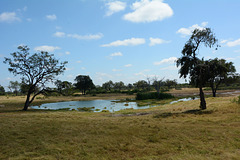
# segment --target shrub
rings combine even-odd
[[[164,93],[151,92],[149,93],[137,93],[136,98],[136,100],[140,100],[153,99],[158,99],[160,100],[173,98],[175,97],[170,94]]]
[[[238,96],[238,97],[233,99],[232,102],[235,103],[240,104],[240,96]]]

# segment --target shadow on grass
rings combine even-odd
[[[168,112],[157,114],[152,117],[157,118],[165,118],[174,116],[178,117],[176,116],[181,116],[187,114],[203,115],[206,114],[211,114],[214,112],[211,110],[204,110],[197,109],[193,110],[189,110],[179,113],[174,113]]]

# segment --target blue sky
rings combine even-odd
[[[199,57],[210,58],[223,58],[233,62],[238,72],[240,71],[240,35],[239,31],[240,25],[240,0],[183,0],[179,1],[173,0],[131,0],[127,1],[121,0],[41,0],[0,0],[0,33],[1,37],[0,60],[1,75],[0,80],[0,85],[7,87],[10,80],[16,80],[20,81],[19,77],[15,77],[7,71],[8,65],[3,63],[4,57],[10,57],[10,53],[17,51],[18,45],[29,45],[31,54],[40,50],[44,50],[54,54],[56,58],[62,61],[68,61],[67,69],[59,79],[74,82],[74,78],[78,75],[88,75],[92,78],[94,83],[100,85],[105,82],[111,80],[115,82],[122,81],[126,84],[135,82],[139,80],[146,80],[147,77],[155,77],[169,79],[176,79],[180,82],[184,82],[184,79],[179,79],[178,70],[175,65],[174,61],[181,56],[181,51],[191,32],[195,28],[199,28],[210,27],[216,35],[221,46],[217,51],[201,47],[199,53]]]

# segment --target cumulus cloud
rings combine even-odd
[[[46,15],[46,17],[48,20],[52,20],[53,21],[57,19],[57,16],[54,14],[50,15]]]
[[[43,46],[39,46],[34,48],[35,51],[40,51],[53,52],[56,50],[62,49],[60,47],[56,46],[49,46],[45,45]]]
[[[159,38],[151,38],[153,37],[149,38],[150,41],[149,46],[153,46],[159,44],[168,43],[171,41],[167,41]]]
[[[71,53],[68,51],[66,51],[65,54],[69,55]]]
[[[134,65],[130,64],[128,64],[123,67],[132,67]]]
[[[95,40],[100,39],[104,36],[103,35],[102,33],[94,34],[85,35],[73,34],[67,34],[63,32],[57,32],[53,34],[53,36],[61,38],[67,37],[76,39],[81,40]]]
[[[177,33],[182,35],[182,37],[185,37],[191,35],[194,29],[198,29],[202,30],[203,29],[207,26],[208,22],[202,22],[201,25],[195,24],[187,28],[180,28],[177,32]]]
[[[158,62],[154,62],[154,65],[158,65],[167,64],[173,64],[177,59],[177,57],[171,57],[167,59],[164,59]]]
[[[126,20],[133,22],[139,23],[142,22],[146,22],[161,21],[166,18],[168,18],[172,16],[173,15],[173,11],[171,7],[166,3],[163,3],[163,0],[142,0],[134,2],[131,7],[133,11],[124,15],[123,19]]]
[[[114,53],[113,53],[109,56],[113,57],[118,56],[122,56],[124,55],[120,52],[116,52]]]
[[[18,17],[17,16],[15,12],[4,12],[0,14],[0,22],[5,22],[9,23],[17,21],[21,21],[22,20]]]
[[[106,3],[106,6],[108,10],[107,9],[106,16],[110,16],[115,13],[125,10],[126,6],[126,3],[125,2],[117,1],[112,1],[114,2],[110,2]]]
[[[53,34],[55,35],[53,36],[58,37],[65,37],[67,35],[63,32],[57,32]]]
[[[140,45],[145,43],[145,39],[141,38],[130,38],[132,39],[119,40],[112,42],[108,44],[100,45],[103,47],[110,47],[115,46],[113,47],[120,46],[133,46]]]
[[[238,39],[234,41],[228,41],[228,42],[227,41],[225,42],[228,47],[234,47],[234,46],[237,46],[240,45],[240,39]],[[227,43],[226,42],[227,42]]]

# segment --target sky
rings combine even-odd
[[[195,28],[201,29],[207,27],[211,28],[215,34],[221,47],[217,50],[212,49],[201,46],[198,53],[198,57],[206,59],[223,58],[234,63],[238,73],[240,70],[240,34],[239,30],[240,26],[240,0],[234,0],[127,0],[60,0],[0,0],[0,84],[6,88],[9,84],[9,81],[20,81],[20,77],[12,75],[8,70],[8,65],[3,63],[5,57],[11,57],[10,53],[16,52],[19,45],[27,45],[30,49],[30,53],[35,53],[43,50],[53,54],[60,62],[68,61],[67,68],[63,75],[57,77],[58,79],[73,82],[77,75],[89,75],[96,85],[101,85],[110,80],[114,82],[122,81],[126,84],[153,77],[169,79],[176,79],[180,84],[186,81],[179,77],[178,70],[175,63],[176,59],[181,57],[181,50]]]

